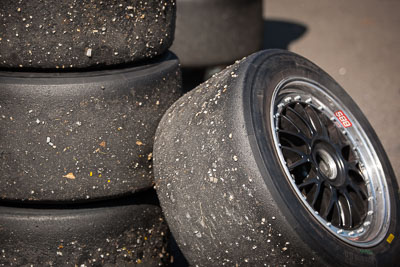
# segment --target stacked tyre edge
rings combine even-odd
[[[175,22],[175,1],[47,1],[21,2],[7,1],[0,8],[0,136],[0,183],[0,266],[38,265],[121,266],[141,264],[148,266],[167,265],[171,260],[167,250],[168,229],[153,189],[152,156],[153,139],[157,125],[165,111],[181,94],[181,76],[176,56],[167,50],[173,41]]]

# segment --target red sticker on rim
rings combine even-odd
[[[336,112],[335,111],[335,115],[340,122],[344,128],[347,128],[352,126],[352,124],[348,118],[344,113],[344,112],[340,110]]]

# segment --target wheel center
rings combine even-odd
[[[338,167],[333,157],[327,150],[323,149],[318,149],[316,152],[316,159],[318,167],[323,175],[329,179],[332,180],[336,179],[336,178],[338,174]]]
[[[318,140],[314,145],[312,150],[313,160],[315,165],[318,169],[318,171],[321,177],[330,182],[334,186],[338,187],[346,183],[346,179],[345,170],[343,159],[339,151],[336,150],[334,146],[325,140]]]

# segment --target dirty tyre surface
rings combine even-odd
[[[0,72],[0,125],[1,177],[0,200],[26,200],[47,202],[58,201],[65,202],[112,198],[129,194],[151,187],[153,182],[152,163],[152,153],[153,141],[157,125],[165,111],[181,94],[181,78],[177,59],[171,52],[162,58],[146,65],[109,71],[97,71],[74,73],[36,73]]]
[[[111,202],[92,205],[85,205],[65,207],[16,207],[0,207],[0,233],[1,237],[0,244],[0,266],[28,266],[32,265],[51,266],[82,266],[130,266],[143,263],[147,266],[159,266],[169,262],[169,256],[166,251],[168,232],[168,228],[163,218],[161,210],[155,203],[146,203],[147,195],[140,198],[132,198],[124,204]]]
[[[175,39],[171,48],[178,56],[183,67],[202,67],[223,64],[230,64],[236,60],[241,58],[261,49],[263,20],[262,17],[262,0],[208,0],[204,1],[194,0],[177,0],[177,15]]]
[[[387,157],[372,128],[357,106],[338,84],[319,68],[307,60],[290,52],[278,50],[268,50],[254,54],[221,72],[177,101],[165,114],[157,131],[154,152],[155,173],[158,195],[169,226],[185,256],[192,265],[206,266],[223,264],[257,266],[267,265],[358,266],[394,266],[399,259],[399,225],[397,221],[399,209],[398,185]],[[340,196],[333,200],[343,211],[340,215],[343,221],[338,221],[338,213],[333,212],[321,219],[326,196],[323,189],[318,203],[324,203],[310,211],[307,203],[314,200],[312,189],[301,191],[305,196],[298,195],[296,187],[311,177],[297,175],[317,170],[313,165],[293,174],[298,184],[293,182],[287,171],[291,166],[286,152],[282,152],[274,139],[277,131],[271,122],[280,117],[269,111],[297,104],[323,103],[325,98],[339,104],[354,128],[340,126],[339,119],[322,119],[329,126],[329,131],[337,129],[345,132],[348,141],[358,145],[359,161],[364,162],[374,158],[356,178],[344,175],[344,180],[354,179],[362,189],[351,191],[349,200],[344,190],[349,190],[332,177],[328,178],[328,168],[323,169],[324,162],[329,166],[329,160],[316,160],[321,171],[318,175],[333,192]],[[292,97],[286,104],[278,105],[287,98],[280,99],[274,92],[297,92],[297,87],[306,92],[306,86],[289,83],[289,87],[283,87],[291,80],[309,82],[325,89],[323,97],[312,97],[312,103],[305,98]],[[350,224],[345,200],[353,204],[352,215],[361,215]],[[349,152],[337,155],[332,152],[331,156],[337,156],[346,164]],[[325,110],[316,111],[323,118],[330,109],[330,104],[325,104]],[[372,195],[368,181],[379,189]],[[366,197],[359,193],[367,187]],[[298,131],[306,131],[304,124]],[[283,148],[287,144],[279,139]],[[363,154],[365,148],[372,153]],[[325,157],[319,152],[317,159]],[[315,159],[310,157],[311,164],[315,163]],[[358,137],[352,129],[361,133]],[[369,141],[363,144],[361,137]],[[353,135],[361,140],[350,139]],[[281,160],[282,153],[287,162]],[[301,141],[291,141],[302,145]],[[359,202],[356,195],[361,195]],[[377,181],[374,177],[382,177]]]
[[[107,1],[94,0],[75,1],[71,0],[65,1],[46,0],[34,1],[16,1],[8,0],[2,2],[0,9],[0,68],[20,68],[71,69],[93,67],[103,68],[107,65],[116,65],[148,59],[164,53],[171,46],[174,36],[176,6],[175,0],[121,1],[117,0]]]

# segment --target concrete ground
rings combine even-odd
[[[276,47],[288,49],[311,60],[332,76],[352,97],[370,121],[381,141],[389,157],[396,174],[397,180],[400,181],[400,140],[399,136],[400,124],[400,29],[400,1],[396,0],[280,0],[265,0],[264,5],[265,31],[266,35],[264,47]]]

